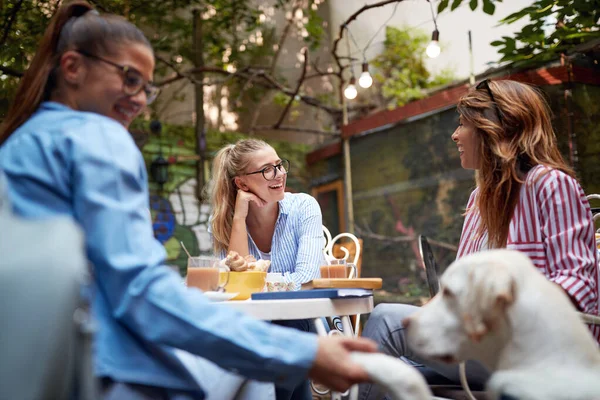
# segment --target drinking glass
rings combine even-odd
[[[186,283],[188,287],[196,287],[205,292],[214,291],[223,292],[229,280],[229,269],[226,265],[221,265],[218,258],[203,256],[196,257],[188,257]],[[220,279],[220,272],[226,272],[225,279]]]

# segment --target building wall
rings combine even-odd
[[[461,169],[459,156],[455,144],[451,141],[450,136],[458,121],[458,116],[453,108],[434,115],[368,135],[351,139],[351,151],[354,209],[356,230],[364,242],[363,276],[381,276],[384,282],[384,289],[405,291],[407,287],[423,284],[423,278],[418,263],[418,249],[414,241],[399,241],[401,237],[408,237],[423,234],[452,248],[458,243],[462,224],[462,212],[474,185],[473,172]],[[434,246],[434,250],[440,264],[444,265],[455,257],[455,251]],[[367,231],[389,239],[380,240],[369,237]]]
[[[416,243],[404,238],[422,234],[431,239],[433,251],[442,270],[454,260],[463,222],[463,213],[469,196],[475,185],[473,171],[462,170],[456,146],[450,138],[458,123],[458,114],[452,105],[444,110],[413,118],[365,135],[354,135],[350,140],[355,225],[358,236],[364,240],[363,276],[382,276],[385,290],[416,294],[424,293],[425,281],[423,271],[418,264],[418,249]],[[600,86],[575,84],[570,92],[567,83],[540,87],[551,106],[558,145],[568,163],[573,158],[578,177],[586,193],[600,193]],[[320,177],[334,173],[341,174],[343,163],[341,154],[309,164],[314,182],[318,183]],[[568,127],[572,123],[571,134]]]
[[[572,118],[574,122],[573,131],[575,136],[574,141],[576,146],[577,156],[576,164],[578,176],[586,193],[600,193],[600,86],[576,84],[573,89],[573,99]],[[596,200],[591,202],[592,207],[600,207],[600,202]]]

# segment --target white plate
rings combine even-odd
[[[209,292],[204,292],[204,295],[214,302],[220,302],[230,300],[238,295],[239,293],[216,292],[213,291],[207,291]]]

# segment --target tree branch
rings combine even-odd
[[[418,235],[414,235],[388,236],[374,233],[369,230],[371,229],[364,229],[355,224],[355,228],[359,236],[371,238],[377,240],[397,243],[400,242],[412,242],[418,240]],[[434,240],[428,237],[428,241],[431,245],[457,252],[459,250],[456,246],[443,242]]]
[[[326,131],[311,129],[295,127],[296,126],[279,126],[279,127],[264,125],[266,126],[258,126],[253,129],[254,131],[267,130],[293,131],[295,132],[315,134],[332,136],[335,137],[339,137],[341,132],[333,131],[335,132],[330,131]]]
[[[269,69],[269,72],[271,75],[274,74],[276,65],[280,54],[283,48],[284,43],[293,25],[294,20],[294,16],[296,12],[299,8],[296,1],[293,8],[291,12],[292,18],[288,19],[283,31],[279,39],[277,46],[278,46],[276,51],[271,62],[271,65]]]
[[[341,70],[343,68],[340,62],[340,59],[337,55],[337,47],[339,43],[343,36],[344,29],[362,13],[370,9],[375,8],[381,7],[391,3],[396,3],[404,1],[402,0],[385,0],[369,5],[365,5],[358,10],[345,20],[340,26],[338,37],[334,42],[332,49],[332,54]]]
[[[290,95],[290,98],[279,118],[279,120],[275,123],[274,127],[279,128],[283,122],[286,116],[301,88],[305,78],[307,70],[309,56],[308,55],[308,49],[309,48],[305,47],[301,50],[304,57],[303,69],[300,77],[299,77],[295,91]]]
[[[24,73],[20,71],[18,71],[9,67],[7,67],[0,65],[0,72],[4,73],[3,74],[15,77],[22,77]]]
[[[354,13],[340,25],[338,36],[335,40],[333,44],[331,53],[339,69],[338,76],[340,80],[340,86],[344,84],[343,74],[344,70],[350,65],[342,65],[341,59],[347,58],[351,61],[352,59],[349,53],[347,57],[337,56],[337,48],[339,43],[343,37],[344,29],[346,29],[351,22],[357,19],[360,14],[370,9],[375,8],[381,7],[391,3],[396,3],[404,1],[402,0],[385,0],[369,5],[365,5],[358,10]],[[344,95],[343,94],[340,88],[340,96]]]
[[[285,42],[293,25],[293,17],[298,7],[295,2],[291,12],[292,18],[288,19],[285,27],[279,39],[276,50],[270,65],[269,70],[269,74],[273,75],[275,72],[276,65]],[[272,98],[271,93],[267,92],[261,99],[257,107],[255,107],[251,115],[249,129],[252,133],[258,120],[261,111],[266,102]]]
[[[2,45],[7,42],[6,41],[15,19],[22,6],[23,2],[23,0],[19,0],[17,4],[14,6],[10,16],[4,28],[3,34],[1,39],[0,40],[0,45]]]

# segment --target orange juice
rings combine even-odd
[[[326,266],[321,266],[320,268],[321,278],[347,278],[347,265],[328,265]]]
[[[203,291],[216,291],[219,286],[219,268],[197,268],[193,267],[187,269],[187,274],[186,283],[188,287],[195,287],[200,289]]]

